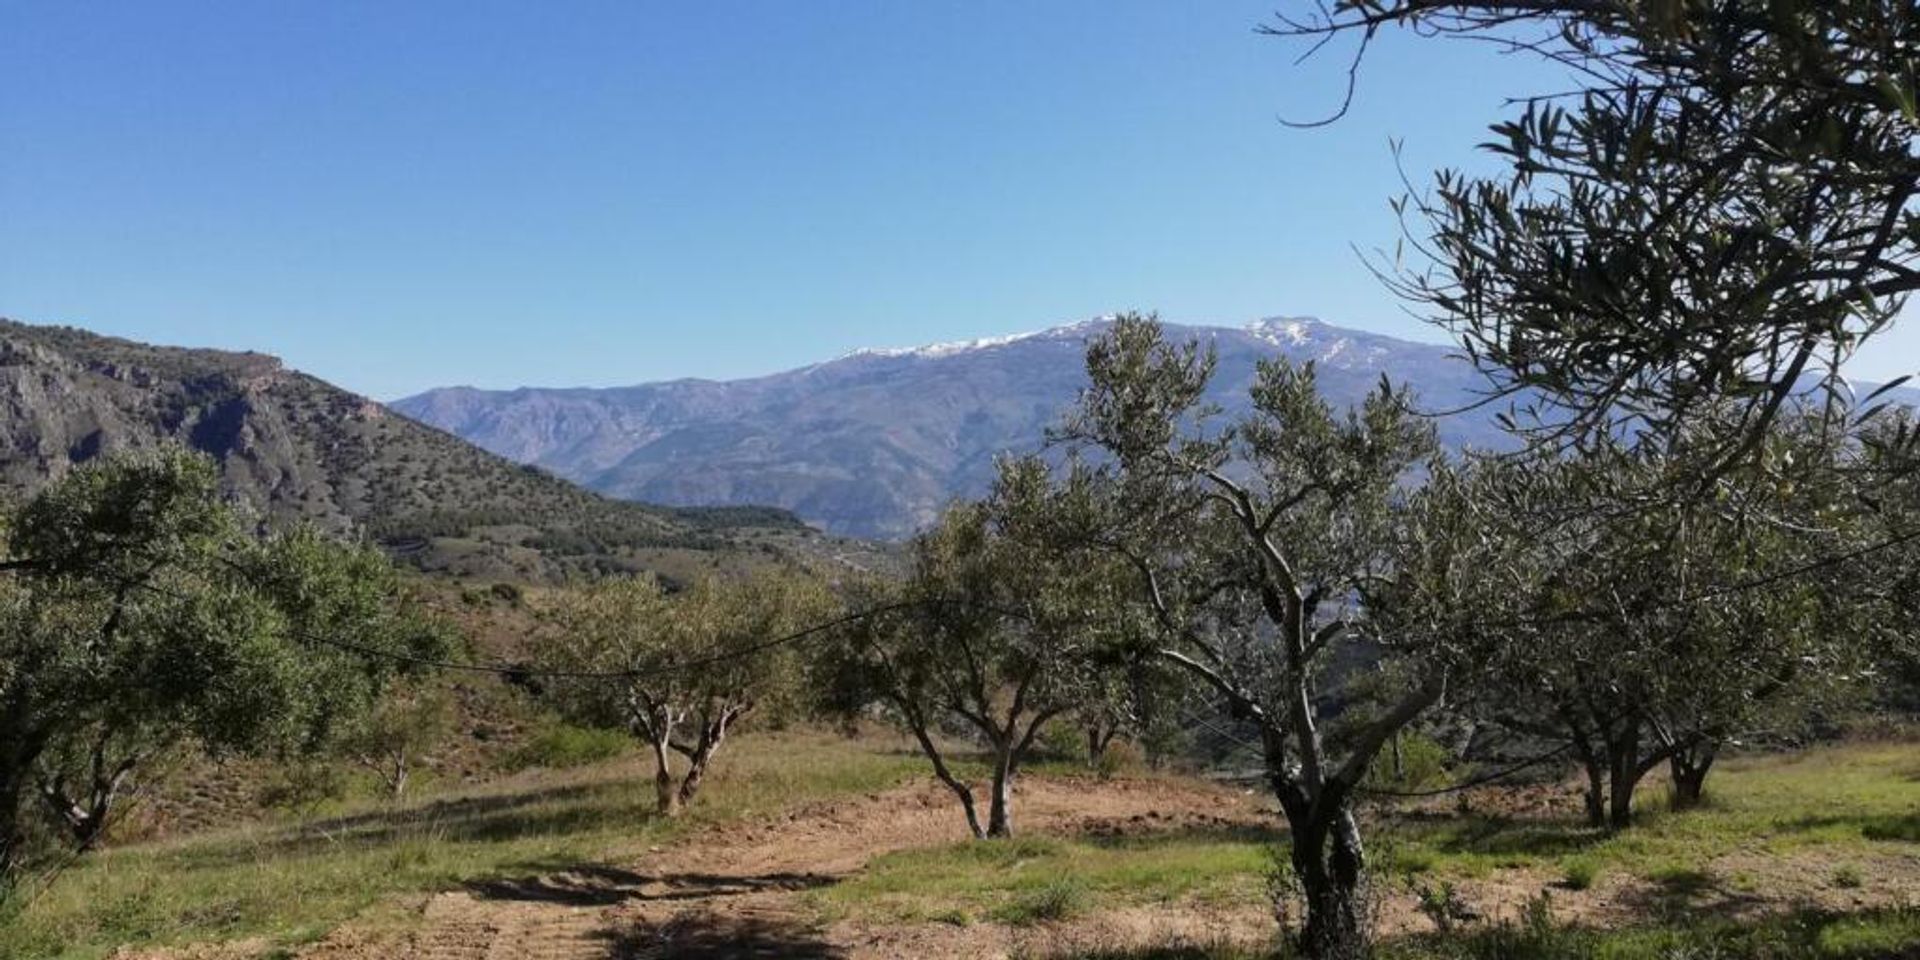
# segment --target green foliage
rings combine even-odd
[[[614,676],[556,680],[547,690],[550,699],[572,720],[590,726],[625,729],[653,748],[658,805],[670,814],[694,798],[713,759],[737,724],[755,715],[779,714],[783,706],[798,699],[802,670],[796,650],[783,638],[823,621],[833,608],[822,584],[802,573],[774,570],[731,581],[708,576],[671,595],[654,577],[617,578],[554,593],[543,612],[558,634],[543,649],[544,665],[563,671]],[[685,758],[685,771],[674,784],[675,754]]]
[[[0,724],[10,735],[0,746],[0,874],[19,864],[28,790],[54,795],[70,840],[84,850],[100,838],[126,789],[142,767],[190,740],[211,753],[312,751],[372,704],[396,670],[382,652],[434,657],[446,651],[446,637],[408,612],[393,568],[377,550],[336,544],[305,528],[252,538],[219,496],[214,466],[202,456],[169,452],[110,460],[78,469],[25,504],[7,532],[7,551],[20,567],[0,587]]]
[[[630,752],[634,745],[630,735],[621,730],[556,723],[541,729],[500,759],[502,770],[517,771],[535,768],[564,769],[583,766],[610,760]]]
[[[1854,399],[1840,376],[1840,362],[1892,322],[1907,294],[1919,288],[1920,224],[1913,205],[1920,178],[1912,156],[1919,43],[1909,5],[1875,0],[1777,0],[1767,3],[1548,3],[1370,1],[1337,5],[1336,17],[1286,32],[1312,36],[1398,24],[1425,36],[1468,36],[1513,44],[1577,68],[1572,94],[1515,98],[1515,114],[1494,126],[1488,148],[1508,169],[1490,176],[1440,172],[1431,188],[1400,201],[1425,223],[1412,231],[1399,285],[1513,393],[1536,391],[1542,433],[1598,438],[1632,429],[1666,442],[1719,402],[1738,406],[1735,430],[1686,440],[1722,463],[1745,458],[1783,399],[1818,379],[1836,394],[1829,414],[1844,417]]]
[[[414,770],[427,753],[441,744],[454,730],[456,719],[454,705],[446,686],[429,681],[402,684],[385,692],[371,708],[352,722],[338,739],[337,750],[377,776],[394,798],[405,794]]]
[[[856,604],[875,613],[847,626],[816,660],[815,676],[827,706],[849,715],[876,706],[913,735],[939,777],[955,794],[976,837],[1010,835],[1010,784],[1036,748],[1085,759],[1086,747],[1075,727],[1092,719],[1111,725],[1128,663],[1139,659],[1147,629],[1141,609],[1127,600],[1129,573],[1114,558],[1078,553],[1060,541],[1059,514],[1073,508],[1071,491],[1055,490],[1043,460],[1024,458],[1003,461],[991,495],[981,501],[956,504],[912,544],[913,566],[905,584],[866,583],[854,588]],[[963,730],[990,753],[992,783],[985,822],[978,814],[972,788],[952,772],[938,740],[946,729]]]
[[[1436,740],[1418,731],[1408,730],[1395,737],[1374,761],[1363,784],[1370,790],[1391,791],[1418,791],[1444,788],[1453,781],[1449,768],[1455,759],[1447,748]]]

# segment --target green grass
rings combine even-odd
[[[1805,911],[1762,919],[1738,921],[1683,917],[1662,924],[1603,931],[1548,923],[1504,925],[1449,937],[1426,936],[1389,943],[1380,952],[1381,960],[1874,960],[1911,955],[1920,945],[1920,911],[1891,910],[1845,915]]]
[[[1018,924],[1061,918],[1045,914],[1062,900],[1076,912],[1098,906],[1197,899],[1245,902],[1263,897],[1265,874],[1272,861],[1271,838],[1239,832],[1195,831],[1127,838],[1030,838],[964,843],[877,857],[860,876],[815,893],[816,901],[828,915],[854,915],[886,921],[914,921],[944,909]]]
[[[320,936],[349,917],[362,924],[400,923],[421,895],[492,877],[517,876],[585,863],[627,863],[693,825],[774,811],[818,797],[871,792],[925,772],[923,760],[897,743],[850,742],[827,735],[798,733],[742,737],[723,756],[699,803],[684,820],[667,822],[652,815],[648,769],[634,754],[585,768],[524,772],[487,787],[422,797],[394,807],[362,803],[311,821],[262,824],[119,849],[82,861],[15,920],[0,919],[0,957],[103,957],[111,947],[263,937],[269,946],[289,946]],[[1792,856],[1821,865],[1806,877],[1815,885],[1869,882],[1862,866],[1920,854],[1920,750],[1910,743],[1876,743],[1730,761],[1714,774],[1715,804],[1689,813],[1663,813],[1658,788],[1642,796],[1643,823],[1620,836],[1593,831],[1569,819],[1397,818],[1371,826],[1377,863],[1437,884],[1509,869],[1532,870],[1540,884],[1591,885],[1602,875],[1646,885],[1661,905],[1687,907],[1721,887],[1787,903],[1778,877],[1752,876],[1714,858]],[[1068,836],[965,843],[882,855],[852,879],[805,894],[823,915],[884,923],[1039,925],[1129,904],[1264,903],[1278,835],[1262,829],[1196,828],[1122,837]],[[1920,943],[1920,913],[1893,911],[1842,917],[1804,913],[1758,923],[1731,924],[1676,910],[1649,909],[1648,920],[1668,924],[1608,932],[1518,927],[1441,939],[1412,937],[1392,945],[1387,960],[1470,960],[1559,956],[1605,960],[1853,960]],[[1092,955],[1119,958],[1242,958],[1232,947],[1170,947],[1160,951]]]
[[[1547,923],[1504,925],[1463,934],[1406,938],[1379,945],[1378,960],[1877,960],[1913,956],[1920,951],[1920,911],[1890,910],[1843,915],[1804,911],[1757,921],[1739,922],[1684,919],[1670,924],[1601,931]],[[1051,960],[1278,960],[1289,953],[1231,944],[1139,947],[1055,955]]]
[[[1430,854],[1429,870],[1453,876],[1484,876],[1496,870],[1523,867],[1550,869],[1576,859],[1592,865],[1596,873],[1614,870],[1645,876],[1651,864],[1699,864],[1739,850],[1776,857],[1814,849],[1838,858],[1884,845],[1920,843],[1920,750],[1910,743],[1874,743],[1817,749],[1793,755],[1736,758],[1724,762],[1713,776],[1714,802],[1705,808],[1677,813],[1666,810],[1666,790],[1657,777],[1650,777],[1637,799],[1638,818],[1633,829],[1612,835],[1571,820],[1516,819],[1481,815],[1396,823],[1399,842]]]
[[[513,771],[541,768],[558,770],[586,766],[616,759],[624,755],[637,752],[638,745],[634,738],[618,730],[586,728],[563,723],[557,723],[538,732],[518,747],[503,756],[500,762],[501,769]]]
[[[1583,856],[1573,856],[1562,862],[1562,885],[1571,890],[1585,890],[1590,888],[1600,873],[1600,866],[1594,859]]]
[[[1749,893],[1758,881],[1743,874],[1722,877],[1704,866],[1720,855],[1744,851],[1766,856],[1805,854],[1839,865],[1878,851],[1920,852],[1908,838],[1920,818],[1920,751],[1912,744],[1875,743],[1816,749],[1803,754],[1734,759],[1715,772],[1715,804],[1685,813],[1667,813],[1659,786],[1642,792],[1640,825],[1617,836],[1588,828],[1573,818],[1508,819],[1471,815],[1441,819],[1395,818],[1373,824],[1376,860],[1388,874],[1432,876],[1435,882],[1483,877],[1505,870],[1532,870],[1542,883],[1583,891],[1611,873],[1648,884],[1659,906],[1682,909],[1723,886]],[[969,843],[882,856],[857,878],[813,894],[826,916],[856,916],[878,922],[911,922],[954,910],[993,920],[1061,876],[1076,880],[1092,908],[1182,900],[1254,903],[1264,897],[1277,834],[1213,830],[1125,838],[1021,838],[1008,842]],[[1764,895],[1788,902],[1793,891],[1761,890]]]
[[[397,807],[368,805],[307,822],[263,824],[112,850],[79,862],[11,921],[0,921],[0,957],[96,958],[120,944],[169,944],[260,936],[278,945],[315,939],[349,917],[378,923],[396,894],[432,892],[491,877],[519,875],[583,863],[629,860],[696,824],[773,811],[814,798],[882,789],[921,771],[918,762],[894,750],[815,733],[742,737],[720,756],[698,803],[680,820],[666,821],[652,813],[650,770],[633,758],[597,767],[521,775],[487,788],[420,798]]]

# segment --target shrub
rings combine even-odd
[[[1404,731],[1399,738],[1400,765],[1397,776],[1393,765],[1391,747],[1384,749],[1369,768],[1366,782],[1369,789],[1394,791],[1430,790],[1447,786],[1453,781],[1446,765],[1453,759],[1451,753],[1436,740],[1416,731]]]
[[[633,740],[621,731],[559,723],[538,732],[521,745],[503,756],[501,766],[510,772],[532,768],[561,769],[582,766],[615,758],[629,751],[633,744]]]

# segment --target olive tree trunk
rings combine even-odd
[[[1704,783],[1716,758],[1718,747],[1716,742],[1704,740],[1689,748],[1674,751],[1668,759],[1672,783],[1670,806],[1677,811],[1698,807],[1704,799]]]
[[[992,772],[991,790],[986,838],[1006,838],[1012,836],[1013,830],[1011,815],[1011,790],[1016,764],[1011,745],[997,746]]]
[[[682,809],[672,767],[672,752],[666,737],[653,737],[650,744],[655,757],[656,767],[655,776],[656,808],[659,813],[668,817],[678,816]]]

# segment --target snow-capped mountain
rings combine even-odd
[[[433,390],[392,403],[392,408],[513,459],[533,463],[614,496],[678,505],[759,504],[783,506],[833,533],[870,537],[903,537],[925,524],[951,499],[984,491],[999,453],[1035,449],[1084,383],[1084,343],[1111,321],[1101,318],[1029,333],[915,347],[859,350],[833,360],[773,375],[734,381],[682,380],[606,389]],[[1412,385],[1423,406],[1438,410],[1461,406],[1481,383],[1472,369],[1446,348],[1337,327],[1309,318],[1274,318],[1239,327],[1167,325],[1171,339],[1202,338],[1218,349],[1220,363],[1211,398],[1230,411],[1243,407],[1257,359],[1278,354],[1316,362],[1322,389],[1338,404],[1356,402],[1384,376]],[[1484,412],[1441,419],[1441,437],[1454,445],[1498,446],[1504,439]]]

